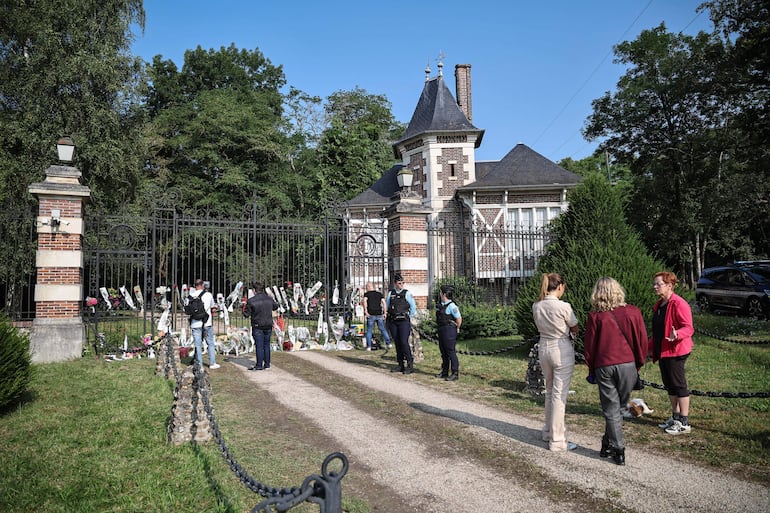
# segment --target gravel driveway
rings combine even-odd
[[[549,452],[540,438],[540,423],[530,418],[503,411],[425,386],[408,376],[352,363],[319,351],[300,351],[290,355],[321,367],[322,371],[336,374],[365,389],[381,392],[402,401],[428,422],[438,419],[455,424],[495,452],[520,457],[552,481],[579,488],[589,495],[622,511],[653,513],[674,511],[727,513],[770,512],[770,488],[690,464],[627,448],[627,466],[620,467],[598,457],[598,434],[571,433],[569,438],[580,446],[575,451],[558,453]],[[269,371],[251,372],[239,366],[255,385],[267,391],[286,408],[303,416],[337,441],[350,461],[365,466],[379,483],[386,483],[393,492],[393,501],[401,504],[400,511],[431,512],[549,512],[576,511],[576,504],[559,492],[543,493],[516,479],[508,478],[483,462],[433,450],[436,440],[425,440],[420,434],[405,428],[395,419],[379,416],[335,395],[335,391],[301,379],[278,367],[275,362]]]

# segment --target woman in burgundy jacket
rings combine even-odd
[[[660,298],[653,307],[652,334],[651,345],[653,362],[659,361],[662,382],[668,393],[672,409],[672,416],[659,426],[668,434],[677,435],[691,432],[689,417],[689,390],[685,374],[685,363],[692,350],[694,332],[691,309],[686,300],[673,292],[677,282],[676,276],[670,272],[660,272],[654,275],[653,285],[655,293]]]
[[[590,299],[592,309],[587,318],[584,339],[584,351],[590,374],[598,385],[600,400],[605,420],[605,430],[602,440],[600,457],[612,456],[614,462],[619,465],[625,465],[625,445],[622,427],[622,417],[621,408],[625,407],[638,376],[638,371],[644,364],[647,352],[647,333],[642,314],[638,307],[625,304],[625,292],[620,284],[612,277],[604,277],[597,280]]]

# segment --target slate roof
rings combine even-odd
[[[394,144],[394,151],[398,144],[427,132],[477,132],[479,135],[475,143],[475,147],[479,146],[483,137],[484,130],[476,128],[467,118],[458,105],[454,97],[447,87],[442,75],[426,81],[420,98],[402,139]]]
[[[364,207],[374,209],[378,207],[386,208],[391,202],[391,197],[395,195],[399,188],[396,176],[399,170],[403,168],[402,164],[396,164],[388,170],[369,188],[348,202],[348,205],[352,207]]]
[[[479,172],[479,167],[477,163],[477,181],[457,189],[462,191],[486,189],[548,187],[553,186],[574,186],[581,180],[580,176],[565,169],[523,144],[519,143],[501,160],[491,165],[488,169],[482,169],[483,174]]]

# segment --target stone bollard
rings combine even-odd
[[[171,338],[171,357],[169,357],[169,352],[165,340],[161,345],[157,352],[155,372],[156,377],[161,375],[167,379],[173,375],[173,366],[180,368],[181,362],[179,352],[179,344],[177,338]]]
[[[192,366],[187,366],[181,373],[180,380],[177,384],[174,394],[174,402],[172,406],[169,430],[169,442],[175,445],[179,445],[193,441],[197,443],[207,442],[212,439],[212,432],[210,423],[205,411],[199,385],[208,391],[207,396],[211,400],[211,388],[207,374],[201,372],[203,383],[198,383],[195,377]]]
[[[414,363],[418,363],[424,361],[424,356],[422,344],[420,336],[418,330],[413,327],[411,333],[409,340],[410,347],[412,352],[413,358]]]

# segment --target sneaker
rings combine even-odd
[[[221,365],[214,363],[215,364],[212,364],[208,367],[212,370],[217,369],[221,367]]]
[[[666,421],[660,424],[658,424],[658,427],[664,430],[665,430],[673,426],[673,425],[676,421],[672,418],[674,417],[669,417]]]
[[[568,442],[567,445],[567,451],[571,451],[576,449],[578,447],[576,443],[572,442]]]
[[[672,435],[686,434],[691,432],[691,426],[688,424],[684,425],[679,421],[675,421],[672,426],[664,430],[666,433]]]
[[[373,349],[371,347],[367,347],[366,350],[366,351],[370,351]]]

